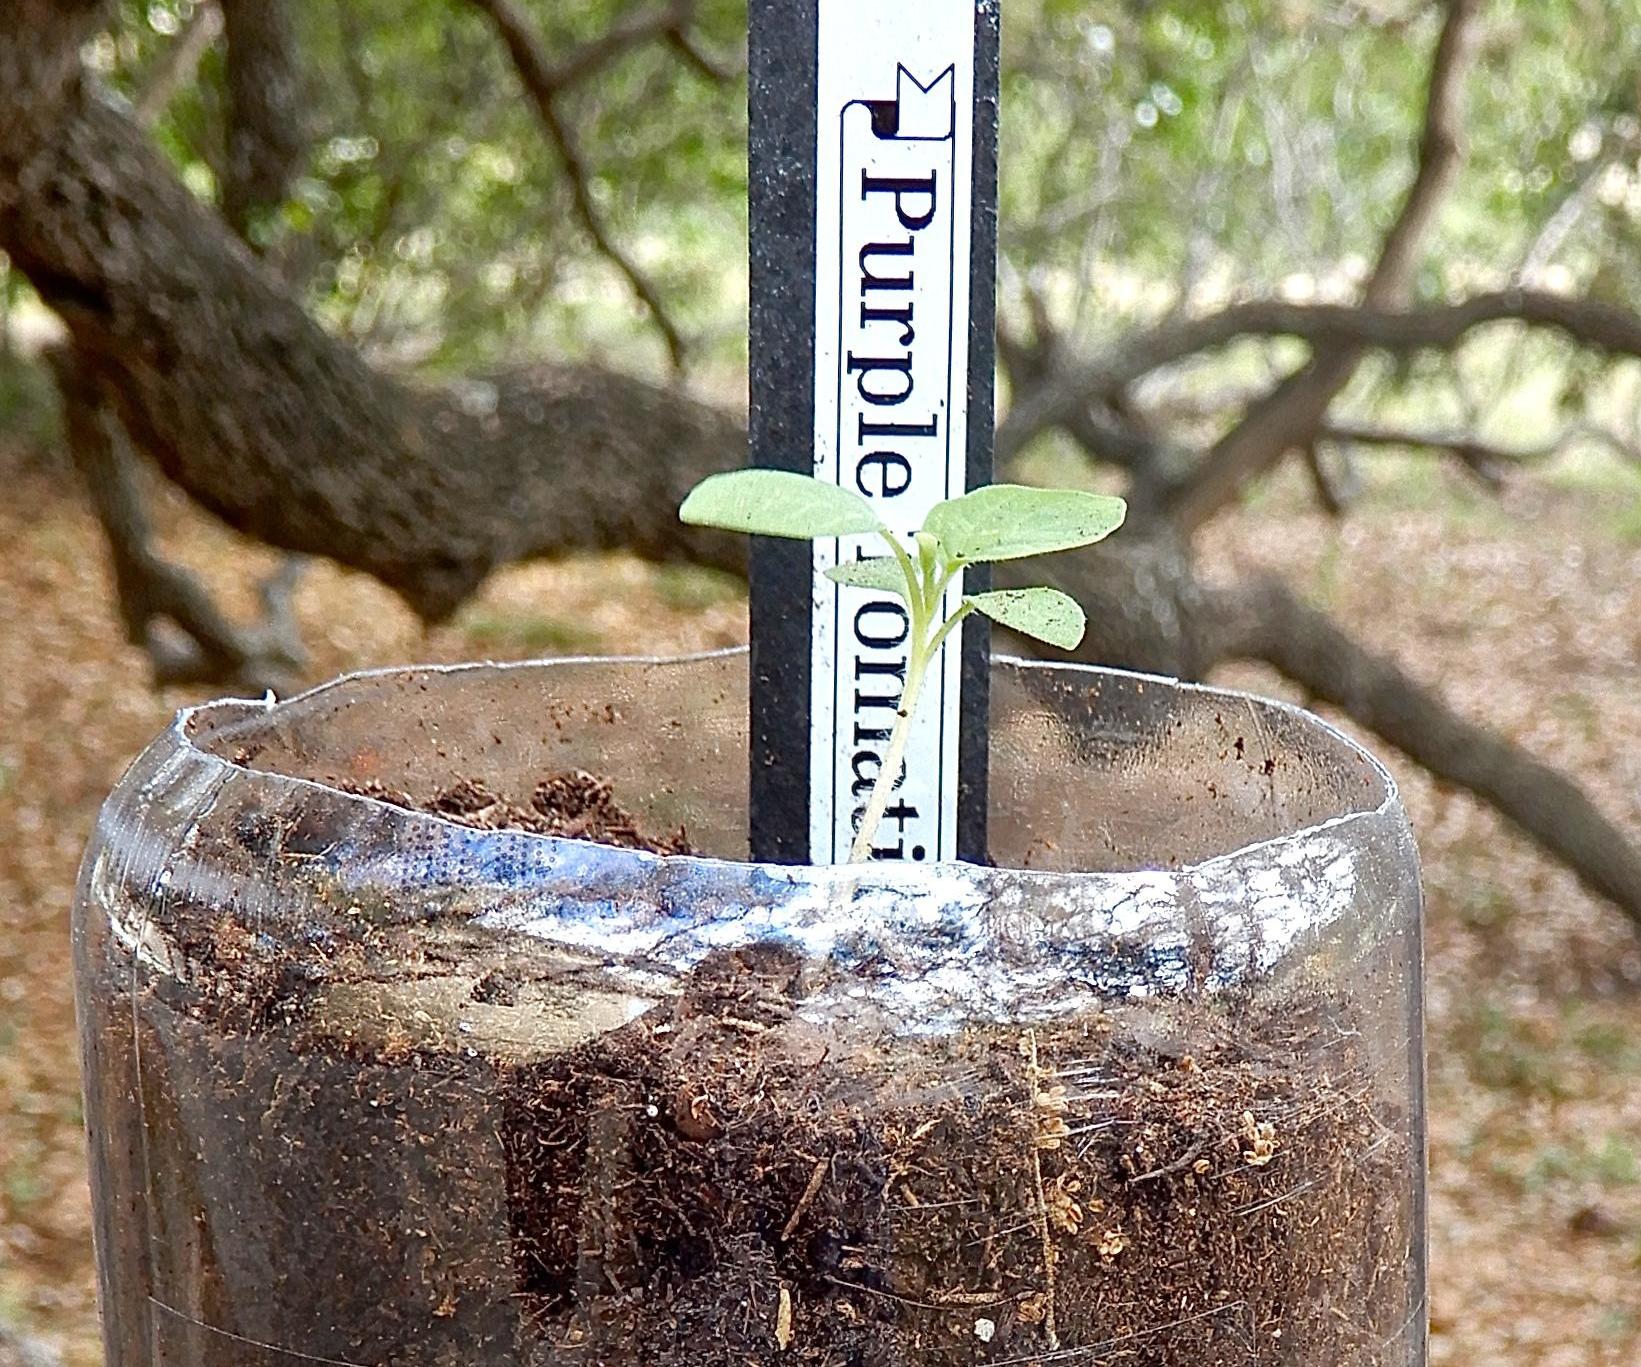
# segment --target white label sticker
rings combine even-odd
[[[889,527],[908,541],[934,504],[964,492],[966,475],[975,13],[972,0],[820,0],[819,15],[816,217],[815,474],[868,497]],[[906,669],[909,622],[903,602],[890,595],[835,585],[820,574],[837,563],[887,551],[874,537],[817,542],[812,666],[810,850],[814,863],[845,862],[894,725]],[[903,777],[874,842],[875,858],[914,861],[956,858],[961,646],[955,634],[928,678],[909,742]],[[945,611],[957,609],[962,590],[952,586]]]

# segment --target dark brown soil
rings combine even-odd
[[[543,1339],[587,1362],[697,1365],[774,1361],[823,1364],[1115,1361],[1171,1367],[1289,1363],[1306,1367],[1357,1367],[1405,1360],[1396,1338],[1408,1305],[1407,1226],[1401,1188],[1408,1156],[1355,1086],[1295,1074],[1311,1025],[1170,1012],[1170,1042],[1139,1043],[1157,1025],[1150,1013],[1097,1014],[1039,1029],[978,1029],[935,1041],[875,1041],[868,1053],[836,1059],[801,1021],[803,966],[776,951],[733,954],[703,969],[680,1000],[507,1079],[506,1139],[513,1246],[524,1310]]]
[[[358,926],[345,914],[274,960],[257,955],[257,918],[238,908],[172,906],[170,933],[191,971],[154,979],[138,998],[150,1205],[159,1208],[149,1245],[181,1250],[143,1294],[248,1339],[331,1361],[398,1367],[567,1363],[685,1367],[1119,1363],[1150,1367],[1405,1367],[1407,1318],[1415,1297],[1408,1120],[1381,1101],[1377,1079],[1399,1061],[1376,1056],[1338,1003],[1297,986],[1280,1012],[1228,993],[1189,1002],[1152,999],[1023,1026],[982,1024],[926,1035],[818,1013],[813,1004],[839,971],[772,944],[724,952],[700,964],[676,994],[649,1005],[579,980],[544,948],[443,928]],[[686,838],[647,839],[601,781],[576,773],[546,780],[524,811],[467,782],[420,804],[377,788],[370,795],[486,827],[517,826],[671,852]],[[216,1367],[247,1362],[242,1341],[196,1332],[186,1317],[160,1325],[167,1361]]]
[[[493,793],[478,779],[465,778],[423,802],[376,781],[338,783],[341,789],[408,809],[425,811],[474,828],[492,830],[517,830],[536,834],[582,839],[615,847],[646,850],[658,854],[693,854],[694,850],[683,827],[663,838],[641,832],[634,817],[615,800],[611,782],[578,769],[552,774],[536,785],[527,807]]]

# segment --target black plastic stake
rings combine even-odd
[[[998,0],[750,0],[750,306],[751,463],[830,478],[870,497],[890,527],[909,534],[933,503],[990,481],[993,426]],[[853,540],[809,545],[756,538],[751,559],[751,839],[754,858],[783,862],[841,862],[891,726],[904,662],[904,616],[896,600],[820,580],[818,569],[876,548]],[[965,622],[959,654],[929,684],[900,788],[876,842],[877,859],[985,858],[988,635],[978,615]]]

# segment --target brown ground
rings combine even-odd
[[[1623,921],[1468,798],[1438,787],[1392,755],[1424,847],[1430,916],[1435,1363],[1505,1367],[1619,1367],[1641,1359],[1641,942]],[[150,693],[141,656],[122,645],[107,602],[100,547],[88,515],[57,479],[16,473],[0,458],[7,493],[0,500],[0,1319],[48,1336],[75,1366],[97,1361],[66,930],[75,865],[100,798],[126,761],[187,696]],[[1341,531],[1305,513],[1295,487],[1281,485],[1212,538],[1217,565],[1258,561],[1283,568],[1473,715],[1489,717],[1549,759],[1578,769],[1612,815],[1641,833],[1641,492],[1634,481],[1605,477],[1573,487],[1521,486],[1500,505],[1412,465],[1381,476],[1370,506]],[[374,585],[323,566],[306,580],[300,601],[317,678],[356,666],[399,660],[716,646],[739,638],[745,615],[732,585],[613,558],[507,573],[454,625],[424,637],[406,612]],[[171,504],[164,518],[175,548],[219,579],[239,582],[257,555]],[[1248,671],[1232,681],[1280,691],[1274,680]]]

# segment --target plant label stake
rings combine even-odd
[[[993,426],[998,0],[752,0],[750,11],[751,464],[812,475],[862,495],[906,545],[934,505],[990,481]],[[752,854],[761,860],[843,863],[885,754],[906,679],[910,621],[904,602],[894,594],[824,578],[826,570],[884,551],[874,536],[841,536],[809,543],[755,539],[751,558]],[[976,616],[931,669],[906,748],[903,776],[873,845],[874,858],[915,861],[985,857],[987,638]],[[973,569],[946,590],[947,616],[967,590],[984,588]]]

